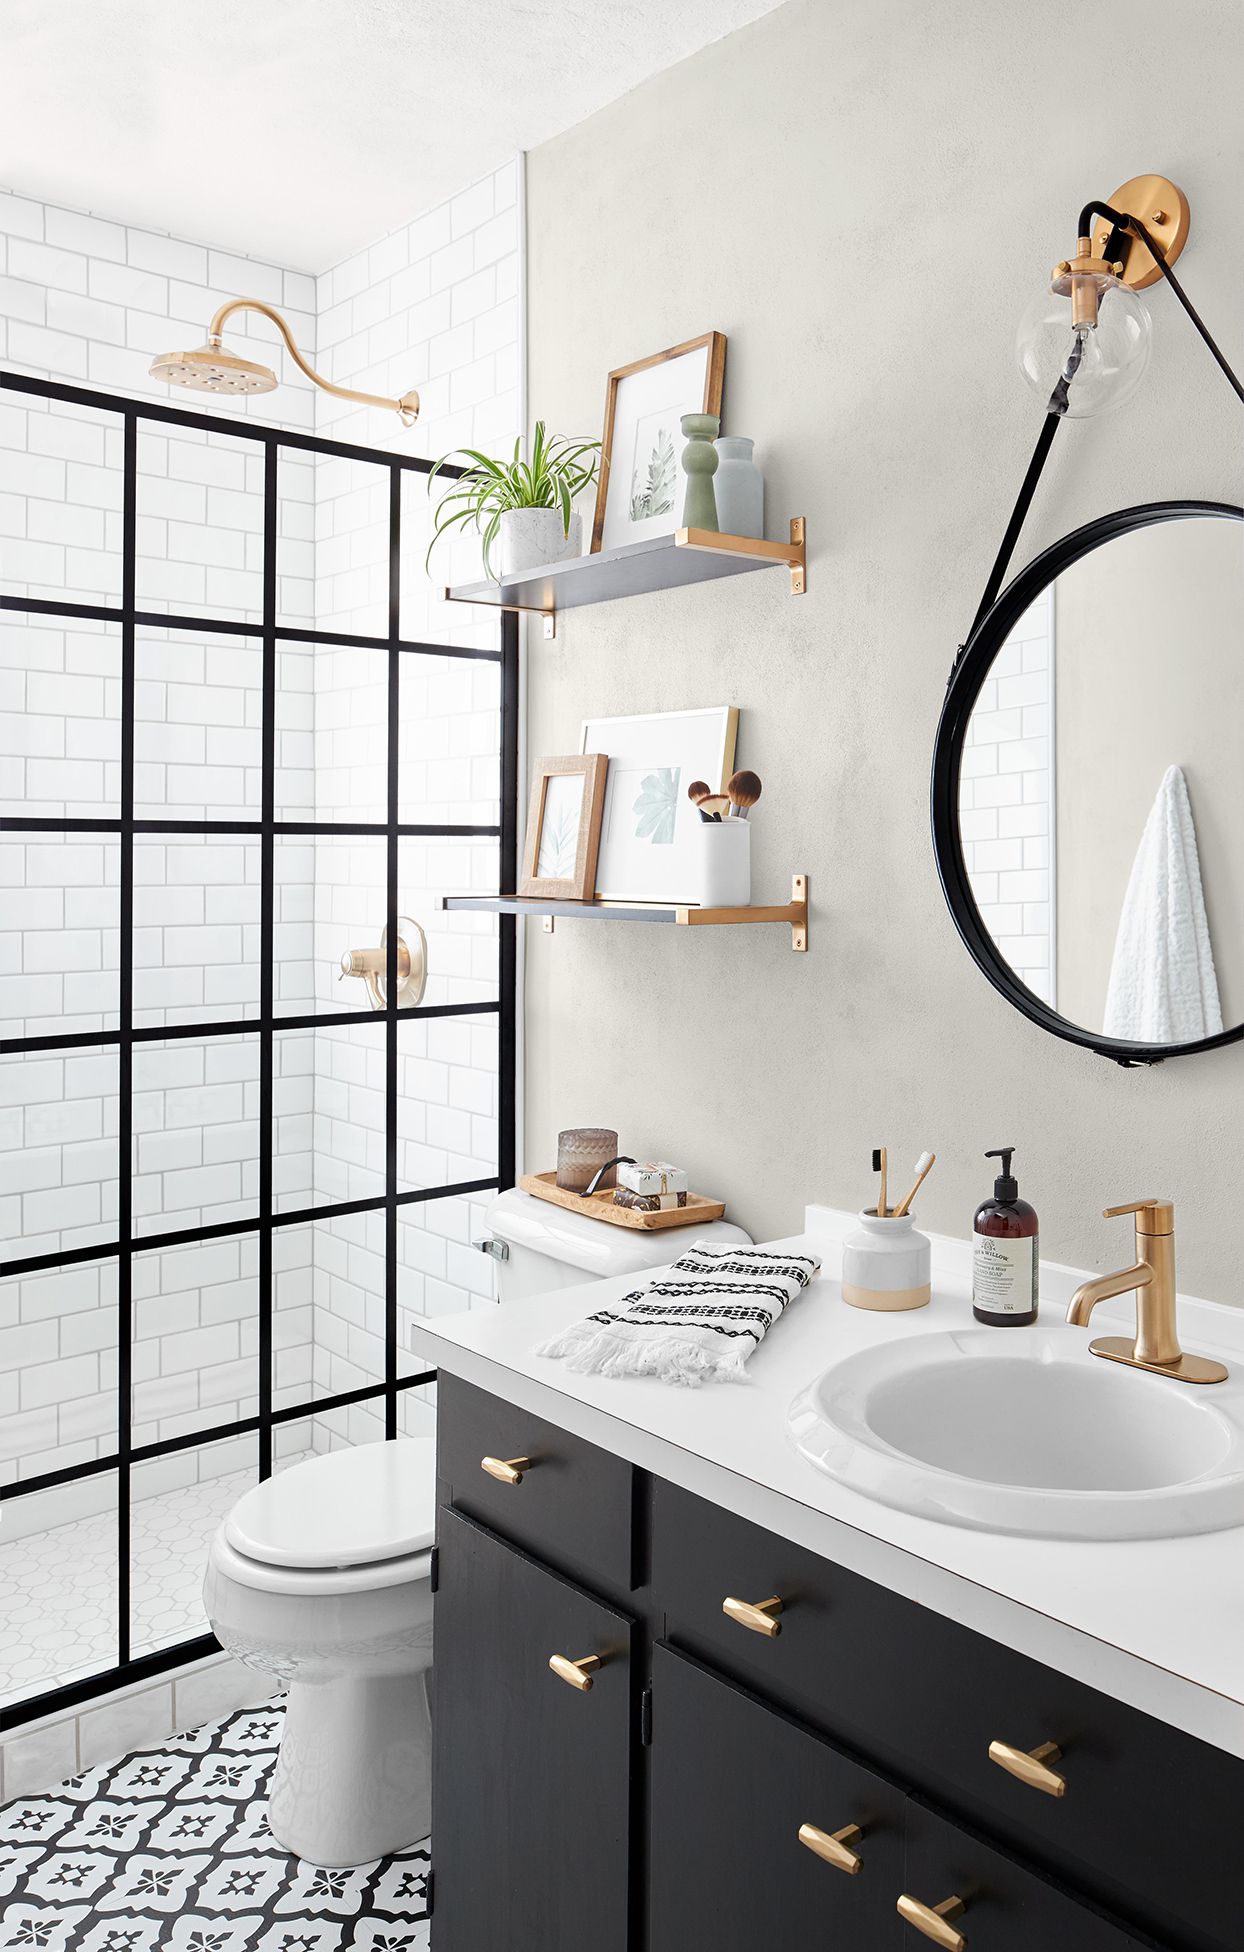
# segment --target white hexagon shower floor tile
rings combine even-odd
[[[28,1952],[426,1952],[429,1942],[427,1899],[430,1864],[426,1843],[356,1869],[319,1868],[284,1852],[266,1828],[266,1789],[277,1755],[283,1709],[278,1701],[233,1715],[86,1773],[41,1796],[20,1799],[0,1809],[0,1946]]]
[[[111,1510],[0,1543],[0,1706],[111,1668],[117,1658],[117,1523]],[[209,1542],[222,1517],[254,1482],[254,1472],[245,1469],[133,1500],[131,1511],[131,1631],[135,1656],[188,1639],[206,1631],[201,1594]],[[282,1458],[281,1470],[311,1452]]]

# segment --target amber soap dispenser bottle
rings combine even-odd
[[[979,1207],[974,1218],[973,1263],[973,1312],[977,1321],[990,1325],[1031,1325],[1038,1315],[1039,1224],[1036,1210],[1018,1196],[1018,1184],[1011,1172],[1013,1146],[986,1153],[985,1157],[999,1159],[1003,1168],[994,1183],[994,1196]]]

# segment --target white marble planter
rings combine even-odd
[[[506,511],[501,517],[499,536],[500,572],[502,579],[512,578],[554,562],[578,556],[582,548],[582,517],[576,512],[571,514],[569,534],[564,531],[561,512],[557,509],[535,508]]]

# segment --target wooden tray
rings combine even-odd
[[[523,1176],[518,1183],[521,1191],[596,1220],[631,1229],[655,1231],[694,1225],[703,1225],[722,1218],[725,1212],[724,1202],[688,1192],[686,1206],[648,1212],[613,1204],[613,1189],[603,1190],[588,1197],[557,1187],[555,1172]]]

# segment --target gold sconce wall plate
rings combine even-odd
[[[1190,225],[1190,210],[1187,197],[1171,180],[1159,175],[1147,174],[1128,180],[1108,200],[1112,207],[1138,219],[1154,237],[1169,264],[1176,262],[1186,243]],[[1159,281],[1162,274],[1151,252],[1138,238],[1124,241],[1122,283],[1134,290],[1144,289]],[[1103,257],[1112,230],[1108,218],[1097,218],[1092,234],[1093,255]]]

